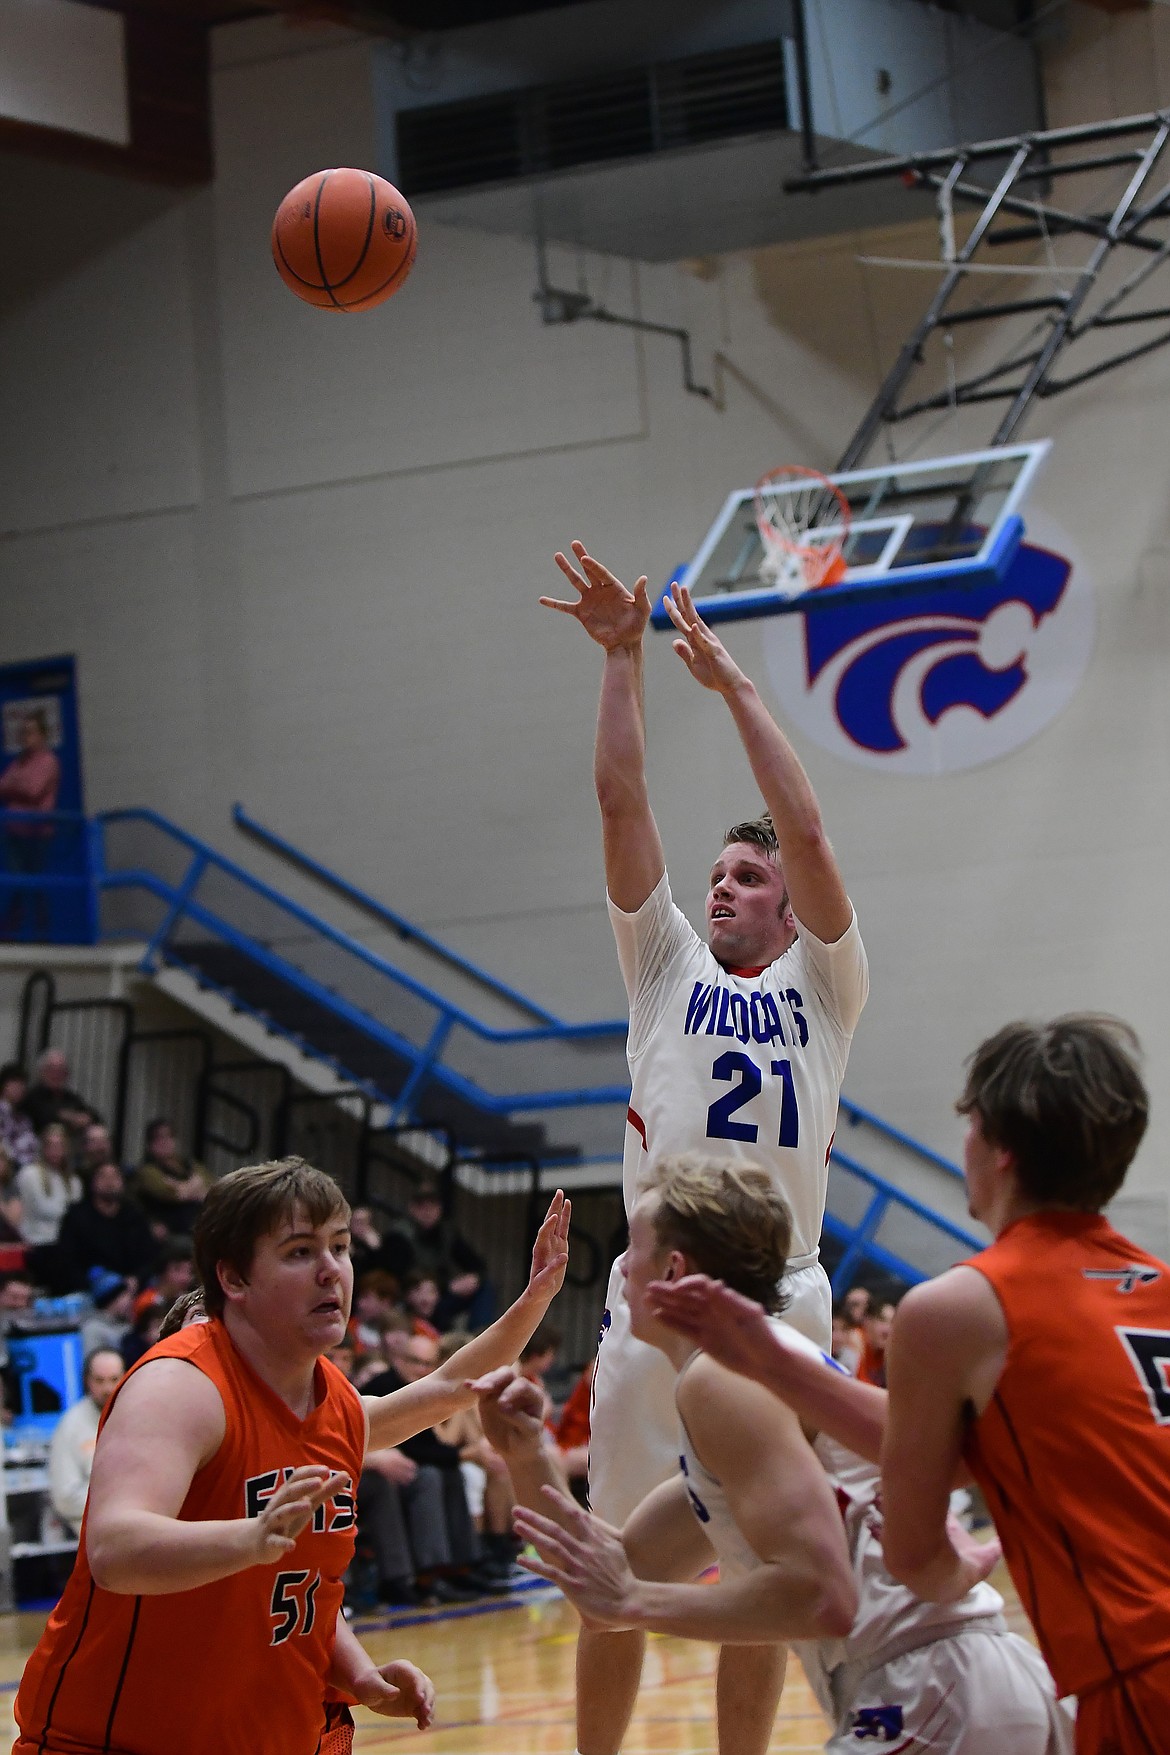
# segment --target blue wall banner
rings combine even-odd
[[[83,793],[75,662],[71,655],[0,667],[0,942],[87,943],[96,939],[96,918],[90,880]],[[44,808],[44,797],[28,812],[16,808],[16,799],[7,795],[22,759],[27,760],[31,744],[37,747],[42,770],[56,777],[52,811]]]

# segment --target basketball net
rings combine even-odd
[[[754,497],[756,520],[764,552],[760,567],[760,576],[784,595],[796,595],[806,590],[839,583],[848,572],[843,550],[851,527],[851,510],[844,494],[828,476],[807,467],[788,465],[767,472],[756,485]]]

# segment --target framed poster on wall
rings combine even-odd
[[[91,888],[84,806],[75,662],[71,655],[0,666],[0,853],[0,942],[89,943],[96,938],[96,919]]]

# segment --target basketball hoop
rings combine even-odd
[[[839,583],[847,573],[844,549],[852,522],[849,504],[844,494],[829,477],[811,468],[789,465],[767,472],[757,483],[754,495],[756,520],[764,550],[759,572],[766,581],[788,594]]]

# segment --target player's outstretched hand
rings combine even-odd
[[[322,1466],[303,1466],[294,1470],[289,1477],[267,1501],[257,1518],[244,1520],[248,1527],[246,1532],[254,1552],[253,1564],[273,1564],[293,1548],[296,1540],[308,1525],[316,1509],[334,1494],[349,1484],[349,1476],[343,1473],[332,1473]]]
[[[529,1282],[525,1292],[528,1297],[548,1304],[562,1288],[568,1263],[568,1242],[572,1205],[561,1190],[557,1190],[534,1241]]]
[[[639,578],[632,593],[601,563],[589,555],[581,542],[575,541],[570,545],[581,569],[575,568],[563,553],[557,552],[554,558],[557,565],[578,593],[578,601],[570,602],[542,596],[539,603],[576,618],[589,635],[608,652],[626,647],[635,648],[641,644],[651,611],[645,575]]]
[[[516,1461],[538,1454],[543,1446],[544,1422],[547,1411],[547,1397],[539,1385],[523,1377],[509,1365],[467,1384],[478,1398],[479,1414],[485,1437],[494,1450],[506,1461]]]
[[[513,1514],[517,1535],[537,1548],[539,1559],[521,1555],[519,1565],[559,1586],[589,1625],[606,1629],[631,1625],[637,1582],[630,1568],[618,1530],[586,1512],[558,1490],[546,1485],[541,1491],[557,1515],[558,1522],[521,1506]]]
[[[765,1384],[783,1356],[783,1345],[761,1306],[718,1281],[697,1273],[672,1282],[654,1282],[646,1289],[650,1311],[664,1324],[682,1334],[726,1368]]]
[[[747,681],[743,672],[695,610],[689,591],[675,582],[663,600],[664,606],[681,637],[673,641],[673,647],[697,682],[712,691],[726,695]]]
[[[435,1690],[433,1682],[424,1672],[408,1661],[395,1660],[367,1672],[349,1684],[358,1703],[383,1716],[414,1719],[419,1730],[426,1730],[433,1723]]]

